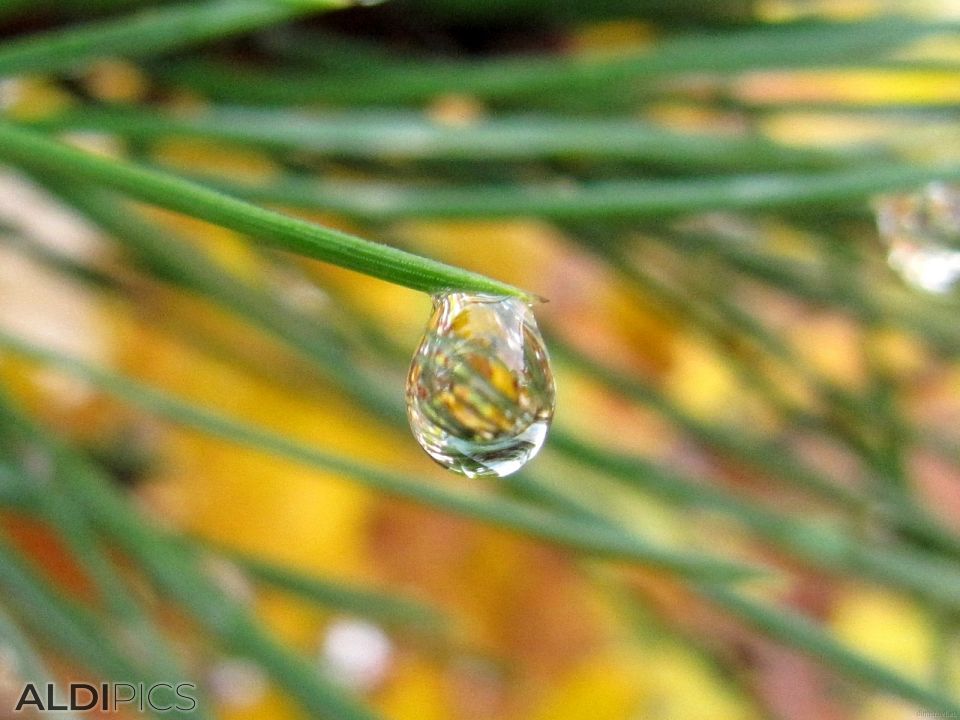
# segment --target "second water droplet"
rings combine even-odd
[[[960,187],[940,182],[932,182],[917,192],[884,196],[876,203],[878,229],[881,237],[888,247],[888,262],[910,285],[929,292],[945,293],[951,290],[960,279]]]
[[[434,309],[422,341],[413,358],[407,381],[406,396],[408,416],[413,434],[427,453],[441,465],[470,477],[490,475],[505,476],[520,469],[542,447],[554,410],[555,390],[547,352],[530,307],[518,298],[450,291],[434,298]]]

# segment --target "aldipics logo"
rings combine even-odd
[[[61,690],[52,684],[26,683],[14,708],[15,712],[30,710],[36,712],[61,711],[67,710],[75,712],[92,711],[118,712],[126,709],[161,713],[170,711],[187,712],[197,709],[197,701],[194,693],[197,685],[190,683],[173,683],[159,682],[155,684],[115,682],[96,685],[85,683],[71,683]]]

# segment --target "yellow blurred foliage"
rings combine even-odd
[[[730,687],[705,662],[690,651],[679,646],[668,645],[645,656],[647,669],[645,680],[648,687],[644,710],[633,717],[654,717],[664,720],[745,720],[756,717],[755,712],[731,691]]]
[[[645,659],[636,654],[616,653],[604,653],[590,659],[572,672],[553,689],[540,708],[531,715],[531,720],[581,720],[586,717],[595,720],[625,720],[635,717],[647,694],[647,674],[649,666]]]
[[[656,35],[653,24],[636,20],[613,20],[586,25],[577,29],[568,40],[573,52],[595,55],[602,54],[617,54],[650,47]]]
[[[884,0],[760,0],[757,5],[756,12],[759,17],[774,22],[789,22],[813,16],[838,20],[853,20],[867,17],[878,12],[883,6]]]
[[[496,267],[499,279],[512,284],[528,283],[531,278],[531,268],[550,268],[555,245],[559,240],[557,231],[547,223],[537,220],[476,221],[469,220],[439,222],[411,221],[396,224],[395,231],[400,238],[413,242],[422,253],[473,270]],[[549,288],[534,287],[526,289],[549,294]]]
[[[530,716],[530,720],[630,720],[637,718],[656,718],[660,720],[744,720],[756,717],[694,654],[677,646],[665,645],[653,647],[646,651],[621,649],[606,651],[590,658],[571,672],[549,695],[541,707]]]
[[[4,103],[1,107],[12,119],[25,121],[47,117],[66,110],[75,102],[70,93],[58,87],[53,81],[38,77],[26,77],[4,81],[8,84],[3,89]]]
[[[90,94],[104,102],[117,103],[130,103],[143,100],[149,90],[149,81],[143,72],[135,65],[122,59],[104,59],[93,63],[84,71],[83,82]]]
[[[861,386],[865,378],[865,371],[863,365],[863,331],[851,320],[842,316],[832,314],[820,316],[810,316],[787,331],[788,336],[799,357],[803,359],[813,369],[826,378],[840,385],[853,388]]]
[[[666,380],[666,389],[678,404],[699,418],[708,419],[734,415],[745,408],[747,396],[742,385],[728,365],[720,360],[715,351],[701,338],[690,335],[677,339],[676,360]]]
[[[175,169],[185,170],[193,173],[218,175],[222,174],[239,181],[267,181],[275,178],[279,174],[279,169],[266,153],[256,150],[199,139],[164,139],[157,142],[153,149],[153,155],[157,162]]]
[[[155,222],[181,235],[190,239],[191,243],[198,245],[226,270],[246,280],[256,284],[262,281],[264,266],[263,260],[256,248],[243,236],[231,230],[179,214],[150,206],[139,206],[138,209]]]
[[[763,104],[817,102],[827,103],[839,101],[849,105],[865,104],[930,103],[939,104],[960,102],[960,89],[954,72],[864,70],[843,72],[820,70],[784,73],[754,73],[745,75],[734,81],[732,91],[742,101]]]
[[[865,655],[901,672],[905,675],[920,679],[928,677],[933,647],[933,634],[929,618],[913,603],[888,591],[871,588],[853,588],[838,599],[833,610],[830,624],[839,639]]]
[[[396,719],[416,718],[418,720],[447,720],[452,717],[450,698],[442,672],[433,664],[422,661],[409,661],[396,670],[388,686],[381,691],[376,698],[376,705],[387,718]]]

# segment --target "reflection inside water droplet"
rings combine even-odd
[[[889,248],[888,262],[910,285],[929,292],[945,293],[951,290],[960,278],[960,187],[940,182],[927,184],[920,192],[883,196],[877,203],[877,220],[880,236]]]
[[[456,292],[436,296],[433,313],[409,371],[406,392],[408,418],[414,435],[427,453],[441,465],[471,477],[488,475],[505,476],[520,469],[542,446],[553,414],[555,393],[548,355],[530,307],[518,298]]]

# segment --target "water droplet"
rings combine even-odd
[[[333,679],[345,687],[358,691],[368,691],[380,684],[387,674],[394,652],[394,647],[390,638],[379,626],[363,620],[348,618],[339,618],[330,623],[323,638],[320,659],[321,666]]]
[[[948,293],[960,279],[960,187],[940,182],[932,182],[918,192],[884,196],[876,203],[879,234],[888,248],[888,262],[909,284],[926,291],[936,293]]]
[[[426,452],[439,464],[470,477],[493,475],[503,477],[520,469],[542,447],[554,410],[555,390],[547,352],[530,307],[518,298],[450,291],[435,297],[434,309],[422,341],[412,361],[406,389],[408,417],[413,433]]]

